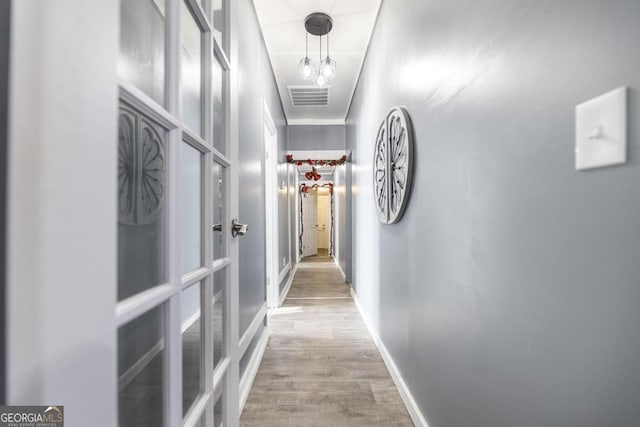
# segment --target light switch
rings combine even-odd
[[[627,139],[627,88],[622,87],[578,105],[575,110],[576,120],[575,163],[576,170],[581,170],[617,164],[626,163]]]

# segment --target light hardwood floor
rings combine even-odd
[[[348,285],[344,283],[338,270],[329,257],[317,256],[300,264],[288,297],[281,308],[274,310],[269,319],[270,337],[265,354],[243,412],[240,422],[241,426],[368,426],[372,425],[391,426],[414,426],[383,362],[351,298]]]

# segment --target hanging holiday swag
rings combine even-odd
[[[318,181],[323,177],[317,172],[316,166],[328,166],[333,167],[345,164],[348,156],[344,155],[339,159],[329,160],[312,160],[314,159],[298,160],[294,159],[292,154],[287,154],[286,158],[289,164],[294,164],[298,166],[301,166],[305,164],[312,166],[312,170],[305,173],[305,179],[310,180]]]
[[[316,160],[310,159],[302,160],[294,159],[292,154],[287,154],[286,158],[288,163],[297,165],[298,166],[302,166],[303,164],[307,164],[311,166],[336,166],[345,164],[347,159],[347,155],[343,155],[340,159],[334,160]]]

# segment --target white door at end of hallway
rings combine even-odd
[[[317,248],[329,249],[329,241],[328,237],[329,223],[329,195],[324,193],[317,195]]]
[[[303,248],[302,253],[303,257],[317,255],[317,209],[318,199],[316,191],[309,191],[302,196],[302,223],[303,227],[302,234],[302,240]]]

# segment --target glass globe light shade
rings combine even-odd
[[[322,87],[326,85],[327,84],[327,80],[325,76],[321,73],[319,73],[315,81],[316,85],[320,87]]]
[[[327,56],[322,62],[320,68],[321,66],[321,74],[327,79],[331,79],[335,77],[336,71],[336,62],[329,57]]]
[[[311,59],[307,57],[300,60],[299,67],[299,74],[302,79],[307,80],[312,80],[315,76],[315,65]]]

